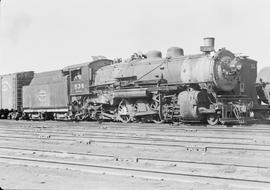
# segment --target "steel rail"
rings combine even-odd
[[[137,126],[141,124],[138,124],[130,126],[125,124],[120,123],[125,127],[119,127],[115,125],[117,124],[113,124],[107,125],[109,124],[97,124],[96,122],[96,126],[78,126],[77,124],[70,126],[65,125],[63,126],[56,126],[44,127],[44,124],[48,125],[52,123],[44,123],[42,126],[39,126],[31,127],[36,129],[43,128],[41,129],[48,128],[46,129],[51,128],[62,130],[74,130],[75,127],[77,131],[79,129],[80,129],[85,131],[91,129],[95,128],[99,129],[100,128],[104,128],[114,130],[118,129],[125,130],[130,130],[130,128],[135,131],[148,131],[154,129],[152,130],[158,131],[156,130],[161,130],[165,133],[166,132],[183,131],[195,131],[199,132],[203,131],[220,132],[240,132],[238,133],[247,132],[268,133],[270,134],[270,128],[266,128],[248,127],[250,128],[244,127],[240,127],[242,128],[236,127],[225,127],[227,128],[221,127],[216,127],[218,128],[211,127],[193,126],[189,126],[173,127],[175,128],[169,127],[156,127],[148,128],[150,127]],[[3,128],[9,128],[13,127],[14,128],[18,126],[1,126],[0,124],[0,129]],[[21,127],[25,127],[29,128],[29,124],[28,126],[19,126]]]
[[[137,135],[141,132],[137,133],[133,128],[132,133],[130,130],[126,132],[123,132],[123,130],[120,131],[104,129],[103,131],[102,129],[96,130],[92,130],[86,129],[88,130],[71,129],[67,129],[67,130],[51,128],[41,129],[36,130],[36,128],[30,128],[34,130],[32,131],[39,132],[46,131],[50,132],[63,133],[67,132],[82,133],[86,134],[87,133],[101,133],[101,130],[104,135],[104,133],[111,134],[117,134],[115,133],[122,134],[126,134],[128,133],[133,135]],[[150,135],[158,135],[163,136],[178,137],[183,136],[181,137],[194,136],[202,136],[203,133],[201,133],[198,131],[189,130],[185,130],[184,133],[181,133],[180,132],[180,131],[170,133],[162,131],[148,131],[152,133],[147,133]],[[248,136],[252,134],[253,134],[262,138],[262,139],[266,137],[267,133],[265,132],[261,132],[261,134],[256,133],[249,131],[251,134],[244,134],[244,131],[240,131],[241,133],[241,136]],[[21,131],[26,129],[18,128],[14,129],[6,128],[4,130],[10,130],[10,131],[15,130]],[[236,131],[225,131],[233,134],[227,134],[231,136],[240,135],[240,134],[235,134]],[[219,138],[218,136],[210,137],[209,135],[214,135],[213,132],[215,131],[211,131],[211,133],[207,133],[209,138]],[[229,139],[230,137],[225,137],[223,133],[223,138],[224,139]],[[178,132],[181,134],[179,135],[174,135]],[[221,133],[217,135],[220,136],[222,133],[219,132],[217,133]],[[232,138],[232,139],[236,139],[236,137],[231,137]],[[188,133],[189,135],[182,135]],[[1,129],[0,127],[0,130],[2,130],[4,129],[3,128]],[[190,135],[191,134],[197,134],[195,135]],[[242,138],[244,137],[239,137]]]
[[[81,123],[76,122],[72,122],[52,121],[23,121],[5,120],[1,120],[1,123],[14,124],[23,124],[27,125],[32,124],[38,125],[51,124],[49,125],[54,124],[57,126],[64,124],[67,127],[71,125],[72,126],[76,125],[78,127],[94,127],[102,125],[104,125],[116,127],[121,127],[123,126],[128,127],[149,128],[160,129],[158,128],[174,129],[185,128],[185,127],[190,128],[194,128],[215,129],[228,129],[226,128],[242,129],[251,128],[264,130],[262,129],[269,129],[270,131],[270,127],[266,127],[254,126],[256,125],[260,125],[262,124],[247,125],[241,126],[243,125],[226,126],[220,125],[216,126],[212,126],[200,124],[184,124],[176,125],[164,124],[144,123],[125,123],[105,122],[101,124],[97,122],[79,122]]]
[[[186,135],[183,135],[183,133],[177,134],[163,134],[162,132],[156,133],[149,133],[145,134],[145,133],[142,134],[134,132],[126,131],[128,132],[122,132],[101,130],[81,131],[83,130],[75,131],[61,131],[44,129],[40,130],[35,130],[15,129],[0,129],[0,134],[12,134],[11,132],[21,133],[23,134],[28,132],[37,133],[47,134],[49,133],[55,135],[55,134],[60,135],[69,135],[73,136],[80,135],[84,136],[93,135],[99,135],[101,134],[105,136],[109,136],[113,135],[119,137],[133,137],[135,136],[140,137],[140,135],[143,135],[152,138],[151,136],[156,136],[161,138],[164,137],[168,138],[169,137],[173,137],[178,138],[180,137],[191,138],[195,137],[200,138],[221,139],[242,140],[252,140],[255,138],[247,137],[241,137],[243,136],[237,137],[231,137],[236,135],[229,134],[228,137],[223,135],[221,136],[211,136],[208,134],[207,136],[203,134],[193,133],[186,133]]]
[[[0,156],[0,162],[16,164],[20,164],[32,166],[46,167],[55,168],[62,168],[66,169],[67,168],[82,171],[94,173],[107,174],[125,176],[140,177],[149,179],[153,179],[177,181],[182,181],[180,182],[187,181],[194,182],[194,181],[202,183],[221,184],[225,182],[231,186],[244,187],[249,187],[264,189],[269,189],[270,185],[270,181],[262,180],[255,180],[242,178],[224,177],[215,176],[207,175],[193,174],[182,172],[169,172],[160,170],[148,169],[143,169],[130,167],[110,166],[106,165],[90,164],[74,162],[66,161],[61,161],[50,159],[24,158],[20,157],[8,156]]]
[[[174,144],[143,142],[134,142],[126,141],[112,141],[107,139],[97,140],[93,138],[94,139],[88,139],[87,142],[89,144],[105,144],[111,146],[120,145],[139,146],[139,147],[143,146],[147,146],[151,148],[157,147],[162,148],[181,149],[195,151],[202,151],[206,152],[218,150],[243,151],[247,151],[260,152],[264,154],[269,153],[270,153],[270,149],[265,149],[265,147],[270,147],[268,146],[263,146],[253,145],[241,144],[239,144],[244,146],[242,147],[236,147],[236,144],[223,143],[207,142],[184,141],[181,142],[184,144]],[[1,141],[8,139],[19,139],[24,141],[27,140],[57,141],[64,142],[62,141],[75,142],[81,141],[84,139],[74,139],[46,138],[28,137],[12,136],[14,137],[0,135],[0,137],[2,137]],[[226,145],[231,145],[229,146],[225,147],[223,146]],[[2,139],[5,138],[7,139]]]
[[[53,150],[48,150],[32,148],[11,147],[9,146],[0,146],[0,151],[3,150],[16,151],[18,154],[17,150],[18,151],[34,154],[32,153],[43,153],[58,154],[61,156],[71,155],[72,156],[86,156],[90,158],[110,159],[116,161],[123,159],[128,160],[122,157],[121,158],[113,155],[103,154],[90,153],[74,152],[63,151]],[[251,165],[247,165],[231,163],[210,162],[197,161],[185,160],[165,159],[152,158],[144,157],[136,157],[132,160],[138,163],[142,161],[154,162],[171,163],[184,164],[182,163],[189,164],[207,165],[220,166],[231,166],[244,168],[265,169],[270,169],[270,165],[268,166]]]
[[[198,143],[209,144],[230,145],[239,145],[261,147],[266,147],[270,149],[270,144],[257,143],[253,143],[253,140],[249,139],[247,140],[252,142],[248,143],[244,142],[240,142],[248,139],[239,139],[239,142],[222,142],[210,141],[205,138],[205,139],[207,140],[203,140],[204,138],[195,136],[196,137],[180,137],[183,138],[188,138],[188,140],[182,139],[184,140],[174,139],[167,139],[159,138],[145,137],[123,136],[118,136],[112,135],[114,136],[106,135],[86,135],[80,136],[72,135],[68,136],[62,135],[57,134],[45,133],[44,132],[45,136],[40,136],[39,133],[27,134],[18,134],[8,133],[6,135],[2,133],[1,132],[0,137],[7,138],[21,138],[26,137],[24,138],[40,139],[61,140],[75,140],[77,139],[84,140],[82,139],[91,140],[98,142],[105,139],[108,140],[118,140],[137,141],[154,142],[161,143],[165,143],[168,145],[172,145],[166,143]],[[222,136],[219,138],[213,138],[219,140],[223,140]],[[228,139],[231,140],[236,140],[234,139]]]
[[[149,135],[146,137],[130,135],[109,134],[110,135],[106,134],[99,133],[93,134],[94,133],[88,134],[79,135],[73,134],[62,134],[53,132],[34,132],[30,133],[32,134],[19,132],[17,130],[16,135],[27,136],[41,136],[45,136],[46,135],[52,137],[57,137],[62,138],[60,137],[69,138],[79,138],[83,139],[100,138],[114,139],[127,140],[140,140],[149,141],[170,142],[174,142],[193,141],[191,142],[197,141],[206,142],[210,142],[223,141],[218,143],[220,143],[225,142],[223,143],[237,144],[241,143],[247,145],[268,145],[266,144],[261,144],[257,143],[254,139],[250,138],[232,138],[220,137],[190,136],[186,136],[180,135],[173,138],[166,138],[166,136],[160,137],[152,137]],[[15,133],[9,132],[0,132],[1,135],[12,135]],[[270,140],[268,143],[269,147],[270,145]]]

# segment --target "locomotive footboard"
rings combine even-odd
[[[253,104],[252,99],[249,98],[245,96],[237,95],[220,95],[218,96],[217,97],[217,103],[216,103],[212,105],[212,109],[214,109],[219,118],[219,122],[223,124],[233,123],[237,123],[241,124],[249,122],[250,120],[254,120],[253,114],[252,112]]]

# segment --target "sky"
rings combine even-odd
[[[225,47],[235,53],[245,55],[257,61],[259,69],[270,65],[270,0],[264,0],[2,0],[0,12],[0,74],[4,74],[31,70],[39,72],[61,69],[66,66],[81,63],[90,60],[91,56],[102,55],[112,59],[117,57],[128,58],[133,53],[139,51],[145,53],[150,50],[161,50],[164,57],[168,48],[172,46],[177,46],[184,49],[185,54],[199,54],[199,48],[203,43],[203,37],[216,37],[216,49]]]

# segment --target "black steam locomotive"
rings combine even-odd
[[[201,122],[206,121],[211,124],[235,122],[242,123],[252,118],[254,104],[257,100],[255,85],[257,73],[257,62],[244,56],[237,56],[224,48],[217,51],[214,48],[214,38],[204,38],[204,45],[200,48],[203,53],[194,55],[184,55],[183,48],[173,47],[169,48],[165,57],[158,51],[151,51],[145,54],[137,53],[133,54],[128,60],[117,62],[98,55],[90,62],[70,66],[61,70],[34,74],[31,84],[23,86],[22,95],[23,102],[20,108],[12,110],[22,110],[22,117],[31,119],[94,120],[109,120],[125,122],[135,122],[135,121],[160,123],[165,122]],[[16,112],[16,117],[20,115]]]

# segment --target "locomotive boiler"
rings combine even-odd
[[[162,58],[161,52],[157,51],[151,51],[146,54],[136,53],[129,59],[118,63],[105,64],[94,70],[89,64],[85,69],[90,73],[91,78],[85,77],[75,84],[89,84],[89,91],[77,95],[73,93],[72,106],[73,113],[77,119],[102,119],[119,120],[123,122],[140,121],[168,122],[179,121],[208,121],[209,124],[213,125],[219,122],[244,122],[249,118],[252,105],[252,100],[243,94],[243,86],[239,85],[241,82],[240,72],[247,59],[246,57],[235,56],[232,52],[224,48],[217,51],[214,48],[214,38],[204,38],[204,44],[201,48],[202,53],[194,55],[184,55],[183,48],[173,47],[168,49],[166,57]],[[237,90],[237,88],[242,88],[242,90]]]

